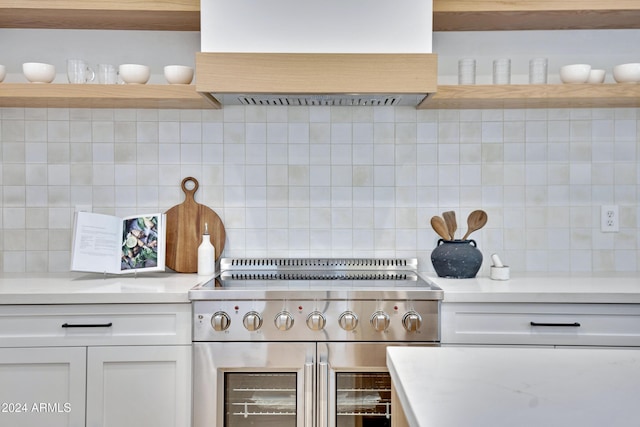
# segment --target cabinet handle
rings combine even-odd
[[[110,327],[112,326],[112,322],[108,322],[110,323],[94,324],[73,324],[65,323],[60,326],[63,328],[85,328],[106,327]]]
[[[327,362],[319,362],[318,394],[319,394],[317,425],[319,427],[328,427],[328,391],[329,369],[329,366]]]
[[[305,422],[303,427],[312,427],[314,420],[314,409],[313,405],[315,388],[314,367],[314,363],[306,363],[304,369],[304,392],[305,414]]]
[[[579,327],[582,325],[581,324],[577,322],[569,323],[553,323],[537,322],[531,321],[530,324],[532,326],[538,326],[559,327]]]

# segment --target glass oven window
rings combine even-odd
[[[336,427],[391,427],[391,379],[389,373],[336,373]]]
[[[297,404],[296,399],[296,373],[243,373],[225,373],[224,397],[225,413],[225,427],[243,427],[250,426],[279,427],[296,427]]]

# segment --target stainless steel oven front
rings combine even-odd
[[[277,279],[260,273],[250,276],[221,277],[193,291],[194,387],[194,427],[243,427],[247,426],[310,427],[371,427],[390,426],[392,413],[390,378],[386,369],[386,347],[390,345],[439,345],[439,315],[441,290],[416,276],[376,274],[375,279],[367,276],[340,273],[329,279],[324,271],[321,276],[291,276],[280,271]]]

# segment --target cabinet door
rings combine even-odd
[[[36,427],[84,427],[85,418],[86,347],[48,348],[35,348],[0,348],[0,426]]]
[[[88,347],[87,370],[87,427],[138,427],[143,426],[166,427],[182,427],[191,426],[191,346],[115,346],[111,347]]]

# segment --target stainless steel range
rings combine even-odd
[[[194,379],[194,427],[226,426],[369,427],[391,425],[390,382],[385,359],[386,347],[390,345],[438,345],[440,338],[440,304],[443,294],[442,290],[419,276],[416,259],[222,259],[219,277],[193,289],[189,294],[193,303]]]

